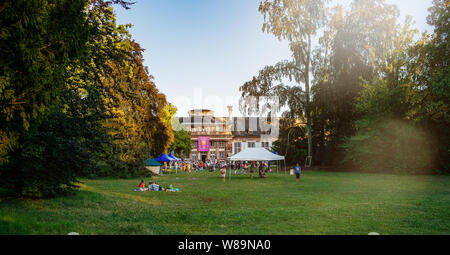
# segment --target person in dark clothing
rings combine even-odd
[[[260,163],[258,163],[259,176],[260,178],[264,178],[265,175],[263,166],[262,162]]]

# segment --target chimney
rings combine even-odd
[[[228,105],[227,107],[228,109],[228,113],[229,115],[228,117],[231,121],[232,117],[232,105]]]

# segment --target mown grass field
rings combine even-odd
[[[365,235],[370,232],[377,232],[381,234],[450,234],[450,176],[420,176],[376,174],[319,172],[305,172],[300,182],[296,184],[294,176],[273,173],[266,175],[265,179],[256,178],[250,179],[248,175],[234,176],[231,181],[222,182],[218,172],[213,173],[201,172],[202,173],[174,174],[151,178],[164,186],[171,184],[181,189],[180,193],[164,192],[133,192],[140,180],[107,179],[85,180],[76,196],[42,200],[0,200],[0,234],[66,234],[70,232],[77,232],[81,234],[360,234]]]

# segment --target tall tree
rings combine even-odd
[[[291,0],[276,0],[272,1],[266,0],[260,3],[259,10],[264,16],[263,32],[273,33],[279,40],[284,39],[288,41],[292,52],[292,60],[280,62],[273,67],[267,67],[261,74],[266,74],[272,75],[279,80],[283,77],[288,77],[296,81],[299,85],[304,83],[305,89],[305,94],[304,109],[307,125],[308,149],[308,155],[311,156],[312,150],[311,122],[310,93],[311,80],[310,77],[312,61],[313,38],[326,22],[327,9],[326,4],[329,0],[307,0],[303,1]],[[258,80],[264,82],[257,85],[261,88],[271,89],[270,84],[265,83],[268,79],[261,79],[254,77],[253,84]],[[253,96],[252,91],[247,89],[249,86],[244,85],[241,89],[243,96]]]
[[[59,194],[70,190],[76,180],[90,163],[90,155],[87,141],[98,135],[95,123],[82,117],[84,108],[75,109],[69,106],[75,102],[69,100],[72,91],[83,95],[83,91],[70,90],[67,81],[72,65],[89,56],[89,43],[93,41],[99,33],[98,23],[89,19],[89,7],[98,5],[101,1],[59,1],[4,1],[1,5],[1,22],[3,26],[0,38],[1,53],[0,90],[1,110],[0,117],[2,125],[0,129],[2,140],[0,147],[0,185],[6,190],[18,195],[41,197]],[[77,102],[87,104],[84,99]]]
[[[7,152],[15,147],[19,138],[29,127],[30,121],[34,118],[41,118],[51,105],[56,104],[66,78],[66,68],[72,60],[81,57],[86,48],[86,42],[93,36],[94,28],[87,22],[85,9],[87,2],[83,0],[75,1],[64,0],[52,1],[43,1],[37,0],[23,1],[5,0],[0,5],[0,22],[2,26],[0,36],[0,103],[1,107],[0,116],[0,162],[5,161]]]
[[[400,68],[404,68],[404,63],[395,63],[400,60],[399,55],[401,51],[397,51],[398,44],[403,43],[402,36],[410,38],[414,30],[410,28],[411,20],[407,20],[404,28],[396,24],[399,12],[396,6],[388,4],[383,0],[354,0],[351,5],[350,9],[346,10],[339,6],[335,8],[331,19],[319,44],[314,56],[314,71],[315,83],[313,89],[313,131],[313,135],[316,139],[319,153],[316,158],[327,164],[339,164],[345,153],[340,147],[346,137],[354,135],[356,129],[355,122],[362,116],[355,106],[355,101],[362,88],[363,81],[370,81],[375,77],[386,77],[390,75],[392,79],[398,79]]]
[[[143,162],[152,152],[156,153],[166,150],[170,144],[173,134],[164,111],[167,104],[165,95],[158,91],[147,68],[143,66],[142,48],[132,40],[127,26],[117,26],[111,3],[119,3],[128,8],[127,1],[84,1],[81,9],[83,24],[88,24],[87,31],[88,35],[82,46],[80,54],[64,60],[64,54],[48,61],[49,66],[66,61],[56,69],[49,69],[47,75],[54,73],[60,83],[46,88],[43,80],[29,86],[38,90],[43,86],[54,100],[50,102],[41,101],[42,114],[26,119],[30,126],[15,130],[17,135],[17,147],[7,149],[5,155],[9,157],[9,161],[0,163],[0,186],[18,195],[39,197],[55,195],[71,190],[78,177],[86,174],[126,176],[139,174],[143,167]],[[6,127],[25,126],[12,118]],[[40,68],[41,63],[30,63],[31,68]],[[57,5],[60,10],[64,7]],[[80,30],[86,29],[79,26]]]
[[[449,76],[448,59],[448,25],[449,10],[448,1],[434,1],[428,19],[429,25],[435,25],[434,35],[425,35],[413,46],[413,38],[415,30],[411,28],[411,18],[408,18],[403,26],[396,26],[395,33],[387,42],[384,51],[376,65],[376,76],[371,80],[363,82],[363,88],[355,104],[356,109],[361,113],[361,117],[355,122],[357,132],[344,145],[348,152],[346,157],[364,168],[372,169],[376,166],[390,170],[410,172],[436,170],[440,172],[449,170],[449,142],[450,138],[448,128],[450,121],[448,103],[449,92],[448,85]]]

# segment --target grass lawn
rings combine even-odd
[[[450,176],[420,176],[377,174],[320,172],[305,172],[300,182],[296,184],[294,176],[273,173],[267,174],[265,179],[256,178],[251,179],[246,175],[237,175],[223,183],[218,172],[212,173],[203,172],[186,174],[173,174],[151,178],[164,186],[171,184],[181,189],[180,193],[166,192],[133,192],[140,180],[107,179],[85,180],[76,196],[42,200],[0,200],[0,234],[66,234],[70,232],[77,232],[81,234],[360,234],[365,235],[370,232],[377,232],[381,234],[450,234]]]

